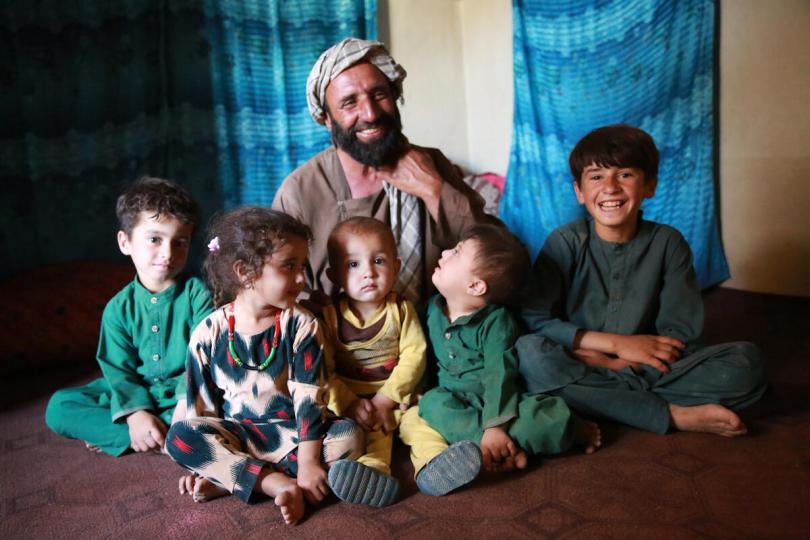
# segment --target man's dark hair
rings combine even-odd
[[[652,137],[641,129],[625,124],[616,124],[595,129],[579,140],[570,154],[569,159],[570,170],[575,182],[580,183],[584,169],[591,165],[596,165],[602,167],[633,167],[642,170],[646,181],[657,179],[660,158],[658,150]]]
[[[487,284],[487,291],[484,297],[488,303],[504,305],[514,302],[516,294],[522,289],[526,281],[530,267],[529,255],[519,239],[503,226],[484,224],[479,224],[466,229],[461,236],[460,241],[473,240],[476,244],[477,250],[474,265],[473,273]]]
[[[150,212],[155,220],[161,216],[171,216],[186,224],[190,224],[195,229],[199,221],[199,213],[198,208],[188,192],[181,186],[172,181],[161,178],[142,176],[132,184],[118,197],[116,205],[116,214],[118,218],[120,229],[130,236],[138,221],[141,212]]]

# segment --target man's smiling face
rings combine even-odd
[[[330,130],[334,144],[357,161],[370,166],[390,165],[396,162],[404,145],[404,139],[401,133],[401,121],[389,81],[381,71],[370,63],[360,63],[345,70],[330,82],[326,90],[326,126]]]

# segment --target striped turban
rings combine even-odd
[[[402,95],[402,82],[407,74],[404,68],[395,62],[381,42],[364,40],[353,38],[347,38],[327,49],[319,58],[312,69],[307,80],[306,91],[307,101],[310,113],[314,120],[321,124],[325,124],[325,116],[326,89],[329,83],[343,71],[363,61],[368,62],[376,67],[386,76],[393,86],[395,99]]]

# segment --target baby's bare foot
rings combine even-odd
[[[672,422],[677,430],[686,431],[712,433],[726,437],[734,437],[746,434],[748,429],[736,413],[718,404],[709,404],[687,407],[670,404],[669,406]]]
[[[303,493],[294,480],[293,481],[277,488],[277,493],[274,499],[274,503],[279,507],[282,516],[286,524],[291,525],[295,525],[303,516],[305,508]]]
[[[197,476],[193,474],[189,474],[179,478],[179,493],[182,495],[186,494],[190,495],[195,502],[207,502],[216,498],[229,494],[227,490],[215,484],[206,478]]]
[[[227,490],[217,485],[203,477],[196,477],[191,494],[194,501],[199,503],[208,501],[230,494]]]
[[[579,442],[584,448],[586,454],[592,454],[599,448],[602,446],[601,430],[596,423],[588,421],[582,421],[580,427]]]

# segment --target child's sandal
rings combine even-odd
[[[356,504],[362,504],[377,507],[382,507],[390,505],[398,499],[400,487],[398,482],[395,478],[364,465],[356,461],[346,460],[339,460],[332,465],[328,472],[328,484],[337,497],[344,501]]]
[[[480,450],[476,444],[470,441],[461,441],[453,444],[425,465],[416,478],[416,483],[421,492],[433,496],[442,496],[469,483],[475,479],[481,469],[482,459]]]

